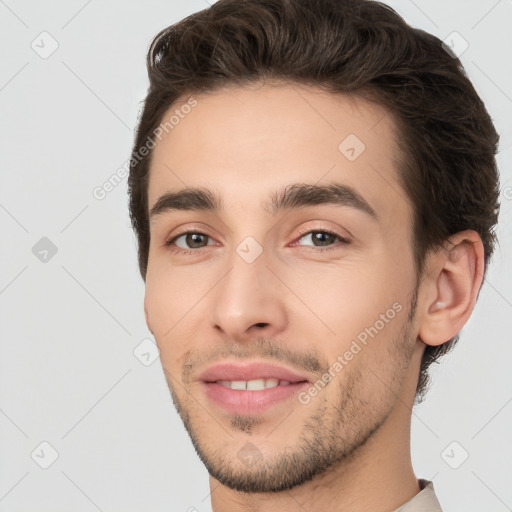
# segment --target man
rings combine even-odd
[[[365,0],[223,0],[158,33],[147,55],[150,83],[133,150],[129,180],[131,220],[138,236],[140,272],[146,284],[145,319],[157,342],[172,398],[197,452],[209,472],[213,512],[246,511],[331,511],[372,512],[441,510],[431,481],[415,477],[410,458],[410,419],[413,405],[422,401],[428,387],[428,366],[454,346],[474,307],[492,251],[498,210],[498,177],[495,160],[498,137],[487,111],[456,59],[434,36],[408,26],[389,6]]]

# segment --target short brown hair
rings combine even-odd
[[[426,252],[439,246],[448,236],[466,229],[476,230],[483,241],[486,271],[496,241],[494,231],[499,211],[499,183],[495,157],[499,137],[484,105],[465,73],[462,64],[437,37],[409,25],[389,6],[372,0],[220,0],[209,8],[195,13],[161,31],[152,41],[147,58],[150,86],[139,121],[130,164],[129,187],[131,220],[139,243],[139,268],[144,281],[147,269],[150,237],[148,214],[148,176],[152,152],[141,158],[140,150],[151,138],[168,110],[181,96],[211,92],[227,86],[242,86],[275,79],[293,83],[316,86],[332,93],[346,93],[365,97],[377,102],[391,113],[398,129],[400,153],[397,166],[402,185],[414,209],[412,243],[418,277],[423,273]],[[416,394],[416,403],[421,402],[429,384],[428,367],[455,345],[458,335],[438,347],[426,346],[422,361]]]

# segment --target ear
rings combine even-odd
[[[435,346],[443,344],[458,334],[469,318],[474,308],[483,279],[484,267],[484,252],[482,240],[474,230],[466,230],[458,233],[447,239],[447,244],[433,256],[428,276],[422,284],[425,299],[418,335],[425,344]]]

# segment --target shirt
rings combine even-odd
[[[434,491],[433,482],[425,479],[417,479],[421,490],[418,494],[393,512],[442,512],[439,502]]]

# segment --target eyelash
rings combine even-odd
[[[209,236],[199,230],[191,230],[185,231],[174,236],[163,244],[176,254],[199,254],[205,247],[197,249],[186,249],[176,248],[174,245],[175,241],[185,235],[190,234],[200,234],[207,237]],[[342,236],[337,232],[326,229],[322,229],[318,229],[299,231],[300,237],[296,240],[298,241],[306,235],[314,233],[323,233],[332,235],[339,239],[341,245],[346,245],[350,243],[350,241]],[[309,247],[317,252],[325,252],[337,249],[341,246],[339,245],[332,246],[323,248]]]

